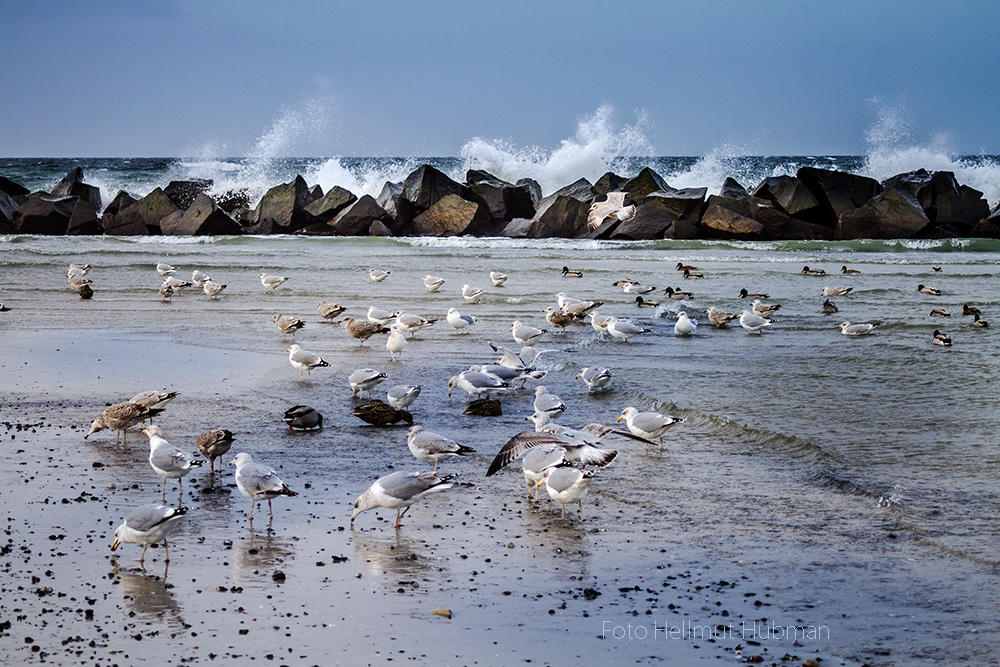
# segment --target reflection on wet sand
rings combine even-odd
[[[125,604],[130,611],[146,619],[161,621],[171,627],[187,627],[177,603],[167,583],[167,575],[169,564],[165,565],[162,577],[146,573],[128,572],[119,568],[116,562],[112,561],[113,571]]]
[[[235,544],[231,561],[232,579],[234,584],[253,586],[264,585],[260,575],[268,574],[280,568],[294,555],[295,551],[290,541],[276,537],[271,530],[264,533],[251,533]],[[270,575],[266,580],[267,584],[272,585]]]
[[[355,559],[363,564],[370,575],[388,575],[410,577],[443,571],[445,561],[434,554],[426,541],[413,538],[397,533],[393,535],[375,534],[370,535],[358,533],[352,539],[355,551]]]

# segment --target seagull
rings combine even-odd
[[[537,502],[538,487],[544,484],[548,470],[568,461],[566,457],[566,449],[559,445],[552,444],[548,445],[541,445],[533,447],[526,452],[522,460],[522,470],[525,481],[529,489],[528,494],[528,500]]]
[[[211,277],[207,274],[199,270],[195,269],[191,273],[193,283],[201,288],[205,282],[211,280]]]
[[[609,369],[600,367],[584,367],[575,377],[575,379],[582,379],[588,388],[588,394],[595,389],[601,389],[609,383],[612,377],[612,373]]]
[[[69,286],[79,293],[85,288],[87,288],[92,284],[91,280],[80,275],[69,275],[68,282]]]
[[[196,447],[199,453],[208,459],[210,464],[210,472],[214,472],[214,461],[228,452],[230,449],[234,440],[234,434],[226,429],[218,428],[206,431],[200,434],[196,440]],[[219,473],[222,474],[222,463],[220,459]]]
[[[188,281],[182,280],[170,275],[165,278],[163,285],[171,288],[175,293],[187,287],[191,287],[192,283]]]
[[[656,287],[636,284],[627,284],[622,287],[623,292],[627,294],[647,294],[656,290]]]
[[[595,471],[582,471],[568,464],[563,465],[547,468],[545,482],[547,491],[551,499],[561,504],[562,508],[561,518],[565,520],[565,505],[575,502],[579,502],[581,521],[586,521],[582,509],[582,498],[585,496]]]
[[[678,336],[690,336],[694,334],[697,328],[697,323],[689,318],[685,311],[681,311],[677,316],[677,320],[674,327],[674,333]]]
[[[311,369],[322,367],[328,367],[331,365],[323,359],[320,355],[303,350],[298,344],[293,344],[286,350],[289,354],[289,362],[292,366],[300,371],[300,381],[302,378],[302,372],[306,371],[311,378]]]
[[[450,396],[453,390],[457,388],[465,390],[468,393],[470,400],[473,395],[487,394],[491,391],[497,391],[506,388],[507,384],[505,381],[495,375],[469,370],[471,371],[464,371],[455,376],[451,377],[448,384],[448,395]]]
[[[740,325],[750,334],[756,332],[761,335],[761,329],[766,326],[770,326],[773,322],[744,309],[740,314],[739,321]]]
[[[575,315],[561,311],[549,306],[543,311],[547,322],[554,327],[560,329],[562,333],[565,333],[565,327],[573,322],[578,318]]]
[[[650,332],[652,330],[638,326],[627,320],[620,320],[613,316],[609,316],[606,322],[607,331],[610,335],[627,343],[628,339],[633,336],[638,334]]]
[[[489,275],[491,282],[494,287],[501,287],[508,278],[507,275],[501,272],[491,271]]]
[[[592,327],[601,337],[607,330],[607,323],[611,316],[603,316],[595,311],[591,311],[590,314]]]
[[[274,322],[278,329],[284,334],[293,334],[298,330],[304,327],[305,323],[300,319],[280,314],[276,314],[273,319]]]
[[[204,462],[195,459],[189,454],[178,449],[161,436],[159,426],[151,425],[141,431],[149,437],[150,449],[149,462],[154,471],[163,478],[162,496],[165,501],[166,479],[177,479],[179,484],[179,504],[182,504],[182,478],[188,474],[195,467],[200,467]]]
[[[398,529],[401,525],[401,519],[409,507],[428,494],[445,490],[452,487],[455,474],[439,478],[434,472],[411,472],[399,471],[379,478],[360,496],[356,499],[350,523],[352,528],[355,518],[363,512],[380,507],[398,510],[394,527]]]
[[[713,306],[707,309],[706,313],[707,313],[710,323],[717,328],[725,328],[729,322],[738,318],[738,315],[729,312]]]
[[[848,321],[846,321],[837,326],[841,329],[842,334],[848,336],[861,336],[869,334],[878,325],[876,324],[864,323],[852,324]]]
[[[441,286],[445,283],[445,279],[430,275],[425,275],[422,281],[428,292],[435,292],[439,290]]]
[[[387,390],[387,401],[393,407],[399,410],[405,409],[411,405],[421,392],[421,386],[417,385],[396,385]]]
[[[393,361],[397,352],[400,356],[399,360],[402,361],[402,350],[406,347],[407,343],[406,337],[401,331],[397,324],[393,323],[390,327],[390,332],[386,344],[386,349],[390,354]]]
[[[374,386],[382,382],[387,378],[387,374],[370,368],[356,369],[348,378],[353,398],[357,397],[360,393],[361,398],[364,398],[364,392],[368,390],[371,399],[371,391]]]
[[[595,202],[590,206],[587,225],[589,230],[595,230],[609,217],[613,217],[623,222],[630,220],[635,216],[636,208],[635,204],[625,206],[624,202],[628,192],[608,192],[605,201]]]
[[[561,272],[563,277],[574,278],[579,278],[583,276],[583,272],[579,270],[570,270],[567,266],[563,266]]]
[[[362,320],[356,320],[350,317],[345,317],[340,321],[349,335],[360,340],[359,346],[363,346],[364,342],[373,335],[377,333],[387,333],[387,331],[383,326]]]
[[[528,379],[541,380],[548,372],[535,369],[522,364],[516,367],[508,366],[498,363],[494,364],[471,365],[468,370],[496,376],[505,383],[521,382],[521,389]],[[521,361],[519,357],[517,361]]]
[[[167,404],[179,395],[179,392],[173,392],[152,390],[137,394],[130,399],[129,402],[146,407],[149,411],[145,418],[151,418],[163,412]]]
[[[206,295],[213,299],[217,299],[219,294],[228,286],[224,284],[217,283],[211,280],[208,280],[203,283],[202,288]]]
[[[279,276],[270,276],[263,272],[258,275],[263,286],[270,291],[273,291],[289,279],[287,277]]]
[[[688,279],[700,279],[704,278],[704,275],[700,273],[694,273],[689,270],[684,270],[683,274],[683,278]]]
[[[436,473],[438,463],[442,460],[456,456],[465,456],[475,452],[472,448],[460,444],[444,436],[434,432],[425,430],[420,426],[411,426],[406,436],[408,448],[415,458],[421,461],[434,463],[434,473]]]
[[[821,309],[824,314],[830,314],[835,313],[839,311],[839,309],[833,302],[828,299],[826,299],[822,305]]]
[[[373,282],[382,282],[389,276],[391,272],[387,271],[383,271],[375,268],[371,268],[367,271],[370,278]]]
[[[977,315],[981,315],[981,310],[975,307],[971,307],[967,304],[963,304],[963,311],[962,315],[965,316],[973,315],[973,316]]]
[[[324,319],[331,320],[335,318],[347,309],[337,303],[320,302],[317,308],[318,312]]]
[[[149,414],[149,408],[128,401],[111,405],[103,410],[92,423],[89,432],[84,436],[84,440],[94,433],[104,429],[113,428],[118,432],[116,439],[117,445],[120,437],[124,436],[124,444],[127,444],[127,434],[126,429],[139,423]]]
[[[821,269],[811,269],[807,266],[804,266],[800,273],[804,275],[816,277],[826,275],[825,271]]]
[[[691,299],[695,296],[691,291],[676,290],[668,286],[664,291],[664,295],[668,295],[671,299],[680,300]]]
[[[827,297],[834,296],[841,296],[849,294],[853,289],[853,287],[824,287],[822,291],[821,296]]]
[[[535,422],[535,430],[518,433],[502,446],[488,468],[486,476],[491,476],[510,463],[534,448],[543,446],[556,445],[564,449],[566,460],[579,462],[584,466],[591,465],[601,467],[608,465],[617,457],[617,450],[606,450],[598,447],[600,438],[613,430],[598,424],[589,424],[582,429],[573,429],[550,424],[546,416],[536,413],[524,419]],[[625,433],[615,430],[614,433]]]
[[[167,263],[161,261],[157,263],[156,268],[157,272],[162,276],[167,276],[172,274],[177,270],[172,266]]]
[[[174,293],[174,290],[169,284],[163,283],[159,289],[159,293],[163,301],[171,301],[172,297]]]
[[[408,333],[412,339],[415,333],[420,329],[431,326],[436,320],[431,320],[417,315],[405,313],[401,311],[396,314],[395,324],[401,332]]]
[[[989,326],[988,321],[982,320],[980,314],[976,313],[974,316],[974,320],[971,324],[972,327],[977,328],[988,328]]]
[[[592,301],[575,299],[568,296],[563,292],[560,292],[555,295],[560,309],[565,312],[581,318],[605,303],[602,301]]]
[[[753,313],[761,317],[765,317],[771,315],[781,307],[780,304],[765,304],[756,299],[751,303]]]
[[[530,346],[548,331],[543,329],[539,329],[528,325],[523,325],[520,321],[515,320],[510,328],[514,341],[523,346]]]
[[[841,274],[852,275],[856,275],[861,273],[861,271],[853,269],[849,269],[845,264],[841,269]]]
[[[398,313],[396,312],[391,312],[374,306],[370,306],[367,311],[367,318],[370,323],[382,326],[385,326],[388,322],[396,317]]]
[[[942,294],[941,290],[933,287],[927,286],[920,284],[917,288],[919,292],[930,295],[939,296]]]
[[[472,287],[466,284],[461,287],[460,290],[465,301],[469,303],[477,303],[484,294],[484,290]]]
[[[238,489],[245,497],[251,500],[251,511],[248,519],[252,523],[253,513],[256,503],[262,500],[268,500],[270,516],[273,520],[273,511],[271,500],[279,496],[297,496],[297,492],[293,491],[284,483],[273,469],[260,464],[254,463],[250,455],[246,453],[240,453],[227,465],[236,467],[235,478]]]
[[[557,395],[549,393],[547,389],[544,385],[538,385],[535,390],[535,398],[533,404],[534,411],[540,414],[544,414],[550,418],[556,418],[566,410],[566,406]]]
[[[302,405],[297,405],[290,408],[284,412],[283,419],[289,430],[307,431],[321,429],[323,424],[323,416],[317,411],[310,407]]]
[[[174,508],[158,504],[146,504],[136,508],[128,514],[122,524],[115,529],[115,538],[111,546],[113,552],[123,543],[141,544],[143,548],[142,554],[136,561],[142,563],[147,549],[150,544],[164,543],[164,562],[169,562],[169,552],[166,537],[177,525],[186,512],[188,508]]]
[[[768,294],[762,293],[749,293],[747,289],[742,288],[739,294],[739,298],[765,299],[770,298]]]
[[[464,334],[468,333],[468,327],[477,322],[477,318],[471,315],[460,313],[456,308],[450,308],[447,312],[446,318],[448,323],[459,332]]]
[[[932,341],[934,345],[945,346],[952,346],[952,342],[950,336],[937,330],[934,330],[933,335]]]
[[[624,419],[629,430],[635,435],[648,441],[659,437],[661,451],[663,447],[663,433],[674,424],[685,421],[681,418],[677,418],[657,412],[640,412],[635,408],[630,406],[623,409],[621,416],[615,421],[620,422]],[[648,454],[648,442],[645,449]]]
[[[377,399],[362,405],[358,406],[352,410],[351,414],[368,423],[379,427],[394,424],[400,421],[404,421],[412,425],[413,421],[412,415],[408,411],[401,409],[397,409],[382,401]]]
[[[78,265],[71,263],[67,271],[67,277],[78,276],[84,276],[93,268],[93,264],[88,264]]]

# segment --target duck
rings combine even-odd
[[[764,293],[749,293],[747,289],[742,288],[738,296],[740,298],[765,299],[770,298],[768,294]]]
[[[831,314],[835,313],[839,311],[839,309],[833,302],[828,299],[826,299],[822,305],[821,311],[825,314]]]
[[[679,261],[676,266],[676,270],[684,272],[685,271],[694,271],[699,270],[699,267],[691,265],[686,265]]]
[[[804,275],[811,276],[820,276],[827,275],[825,271],[821,269],[811,269],[807,266],[804,266],[800,273]]]
[[[934,345],[943,346],[951,346],[952,342],[950,336],[947,334],[943,333],[938,330],[934,330],[933,335],[932,341]]]
[[[942,267],[940,266],[932,266],[931,269],[934,272],[940,272],[942,271]]]
[[[922,284],[918,284],[918,292],[930,295],[939,296],[942,294],[941,290],[930,286],[926,286]]]
[[[982,320],[980,314],[974,314],[974,320],[971,324],[972,327],[977,328],[988,328],[989,326],[988,321]]]
[[[666,295],[673,299],[678,300],[692,299],[694,296],[693,292],[676,289],[668,287],[664,291],[664,295]]]
[[[502,408],[499,400],[487,397],[481,397],[473,400],[469,402],[463,412],[463,414],[489,417],[502,415]]]
[[[570,270],[567,266],[563,266],[561,272],[563,277],[572,278],[579,278],[583,276],[583,272],[579,270]]]
[[[943,309],[933,309],[929,312],[931,317],[950,317],[950,313]]]
[[[300,431],[317,430],[321,429],[323,424],[323,416],[317,411],[311,407],[303,405],[297,405],[288,409],[284,412],[283,419],[289,430],[296,430]]]
[[[974,316],[981,315],[981,311],[978,308],[969,306],[968,304],[963,304],[963,316],[967,316],[972,315]]]
[[[847,275],[857,275],[861,273],[861,271],[853,269],[849,269],[845,264],[841,269],[841,273]]]
[[[655,308],[659,306],[659,302],[644,299],[640,294],[633,302],[640,308]]]
[[[685,279],[700,279],[704,278],[704,275],[700,273],[694,273],[689,270],[684,270],[683,274],[682,274]]]
[[[405,410],[395,408],[380,400],[376,399],[364,404],[356,407],[352,410],[352,414],[365,422],[379,427],[394,424],[400,421],[404,421],[411,425],[413,424],[412,414]]]

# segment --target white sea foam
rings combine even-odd
[[[482,169],[510,182],[527,177],[537,181],[546,195],[581,178],[586,178],[593,182],[608,171],[614,171],[624,157],[653,156],[653,150],[645,136],[643,129],[647,122],[644,114],[640,114],[634,125],[619,125],[615,123],[613,107],[604,104],[592,114],[579,122],[574,137],[562,140],[559,146],[551,150],[535,146],[519,147],[504,140],[489,140],[478,137],[472,139],[463,146],[460,153],[465,169]]]

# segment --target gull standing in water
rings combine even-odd
[[[460,444],[455,441],[437,433],[425,430],[420,426],[411,426],[406,436],[408,448],[415,458],[424,462],[433,462],[435,474],[439,462],[446,459],[457,456],[465,456],[475,452],[472,448]]]
[[[375,268],[369,268],[368,272],[370,279],[374,282],[382,282],[389,276],[391,272],[387,271],[383,271]]]
[[[771,320],[766,319],[755,314],[747,310],[743,310],[740,315],[739,320],[740,325],[750,334],[755,332],[761,334],[762,328],[772,324]]]
[[[210,464],[210,472],[214,472],[214,461],[218,458],[226,454],[230,449],[234,440],[234,434],[227,429],[217,428],[201,433],[196,440],[196,447],[199,453],[208,459]],[[219,473],[222,474],[222,462],[220,459]]]
[[[301,319],[280,314],[276,314],[273,319],[274,323],[281,332],[286,335],[293,334],[298,330],[304,327],[305,323]]]
[[[753,313],[761,317],[765,317],[769,316],[781,308],[781,304],[765,304],[755,299],[751,304]]]
[[[238,453],[228,466],[236,466],[235,479],[238,488],[245,497],[251,500],[251,508],[249,519],[251,523],[255,506],[258,501],[267,500],[269,506],[270,518],[273,519],[272,499],[281,496],[297,496],[297,492],[293,491],[284,483],[273,469],[260,464],[254,463],[250,455],[246,453]]]
[[[363,399],[365,390],[369,392],[369,400],[371,397],[371,391],[374,386],[382,382],[387,378],[387,374],[370,368],[362,368],[354,371],[348,378],[352,394],[352,399],[360,395]]]
[[[431,326],[436,320],[431,320],[418,315],[406,313],[400,311],[396,314],[395,323],[401,332],[410,334],[409,338],[413,338],[416,332],[423,328]]]
[[[661,450],[663,449],[663,433],[671,426],[682,421],[682,418],[677,418],[657,412],[640,412],[635,408],[630,406],[623,409],[621,416],[615,421],[620,422],[624,419],[629,430],[635,435],[650,441],[655,438],[659,438]],[[648,454],[648,442],[645,449]]]
[[[320,355],[303,350],[298,344],[293,344],[286,350],[289,354],[289,362],[292,366],[300,371],[300,381],[302,378],[302,372],[306,370],[311,378],[311,370],[315,368],[331,366]]]
[[[533,408],[536,413],[544,414],[551,418],[556,418],[566,410],[566,406],[557,395],[549,393],[547,389],[543,384],[536,387]]]
[[[394,323],[390,327],[390,332],[386,344],[386,348],[390,353],[392,360],[396,360],[395,354],[399,353],[399,360],[402,361],[402,350],[406,347],[407,343],[406,337],[402,334],[398,325]]]
[[[489,275],[491,282],[494,287],[502,287],[504,283],[508,278],[508,276],[501,272],[491,271]]]
[[[154,471],[163,478],[162,496],[165,501],[166,479],[177,479],[179,484],[179,505],[183,505],[183,497],[182,478],[188,474],[195,467],[200,467],[203,462],[195,459],[189,454],[178,449],[160,435],[160,426],[152,425],[141,431],[149,437],[150,449],[149,462]]]
[[[842,334],[848,336],[861,336],[869,334],[877,326],[876,324],[864,323],[852,324],[848,321],[846,321],[837,326],[841,329]]]
[[[475,371],[467,370],[449,379],[448,388],[448,395],[450,396],[453,389],[457,388],[465,390],[468,394],[468,398],[471,399],[473,395],[487,394],[491,391],[498,391],[506,388],[507,384],[505,381],[495,375]]]
[[[543,335],[548,332],[545,330],[522,324],[519,320],[515,320],[510,328],[513,338],[519,345],[526,346],[531,346]]]
[[[465,301],[469,303],[476,303],[480,300],[484,293],[483,289],[471,287],[466,284],[461,287],[460,290]]]
[[[162,542],[164,546],[164,562],[169,562],[169,552],[166,537],[177,525],[186,512],[188,508],[174,508],[158,504],[147,504],[136,508],[129,513],[122,524],[115,529],[115,538],[111,546],[113,552],[123,543],[141,544],[143,548],[142,553],[136,561],[143,564],[148,545]]]
[[[570,503],[579,502],[581,521],[586,521],[582,508],[582,499],[585,495],[595,473],[591,470],[580,470],[568,464],[547,468],[545,482],[547,491],[551,499],[561,504],[561,518],[565,520],[565,506]]]
[[[172,274],[177,270],[172,266],[165,262],[161,261],[157,263],[156,268],[157,272],[162,276],[167,276]]]
[[[398,312],[389,311],[375,306],[370,306],[367,311],[367,319],[370,323],[382,326],[384,326],[391,320],[398,316]]]
[[[471,315],[460,313],[456,308],[450,308],[447,312],[446,318],[448,323],[459,332],[463,334],[468,333],[468,327],[477,322],[477,318]]]
[[[382,325],[363,320],[356,320],[351,317],[345,317],[340,321],[347,333],[360,341],[359,346],[363,346],[364,342],[373,335],[377,333],[387,333],[387,331]]]
[[[149,413],[149,408],[128,401],[114,404],[104,409],[92,423],[89,432],[84,436],[84,440],[94,433],[111,427],[117,431],[116,445],[122,438],[127,445],[127,429],[141,422]]]
[[[533,447],[526,452],[522,460],[522,472],[526,483],[529,489],[527,500],[537,502],[538,487],[545,483],[545,478],[549,469],[567,462],[565,449],[561,445],[552,444]]]
[[[419,395],[421,391],[421,386],[417,385],[397,385],[390,388],[387,392],[387,400],[390,405],[398,410],[403,410],[409,407]]]
[[[445,282],[445,280],[436,276],[430,275],[426,275],[422,280],[423,283],[428,292],[437,292]]]
[[[320,302],[317,308],[318,312],[324,319],[331,320],[335,318],[347,309],[336,303]]]
[[[263,272],[258,275],[262,284],[267,290],[272,291],[288,280],[288,277],[278,276],[270,276]]]
[[[713,306],[707,309],[706,313],[707,313],[710,323],[717,328],[725,328],[730,321],[738,319],[738,315],[729,312]]]
[[[178,396],[180,392],[173,392],[152,390],[137,394],[128,401],[148,408],[149,412],[144,416],[152,422],[152,417],[158,415],[163,412],[168,403]]]
[[[196,269],[191,272],[192,280],[195,286],[203,287],[204,283],[211,280],[211,278],[208,274]]]
[[[575,379],[582,379],[588,388],[588,394],[595,389],[600,389],[607,385],[612,378],[612,374],[609,369],[600,367],[584,367],[575,377]]]
[[[380,507],[397,510],[397,516],[394,524],[395,528],[401,528],[401,519],[410,506],[429,494],[452,488],[454,475],[439,477],[434,472],[411,472],[399,471],[379,478],[361,495],[356,499],[350,523],[352,528],[354,521],[360,513]]]
[[[209,279],[203,283],[202,287],[205,294],[211,298],[216,299],[222,291],[226,289],[227,285],[223,284],[217,283]]]
[[[694,334],[697,328],[696,322],[690,319],[684,310],[677,314],[677,319],[674,328],[674,332],[676,336],[690,336]]]
[[[638,326],[627,320],[620,320],[613,316],[609,316],[606,320],[606,327],[608,332],[612,337],[617,338],[627,343],[629,338],[635,335],[649,332],[652,330]]]

